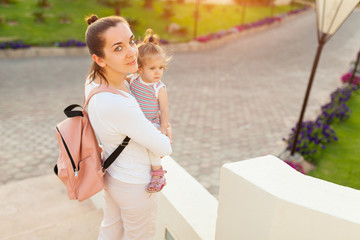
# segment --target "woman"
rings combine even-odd
[[[155,234],[155,224],[157,212],[158,193],[149,195],[145,190],[151,179],[150,173],[151,167],[147,149],[160,157],[171,153],[170,139],[159,131],[146,119],[137,102],[129,90],[126,79],[127,74],[136,72],[138,68],[137,61],[138,52],[133,35],[126,20],[121,17],[107,17],[99,19],[94,15],[87,19],[89,25],[86,34],[86,44],[94,61],[90,70],[90,75],[85,88],[86,97],[92,89],[103,83],[120,91],[120,95],[107,92],[98,93],[91,98],[88,107],[89,118],[99,141],[103,148],[104,158],[108,157],[127,135],[131,138],[130,143],[108,169],[105,177],[104,200],[105,198],[104,216],[99,233],[99,239],[104,240],[112,239],[141,240],[152,239]]]

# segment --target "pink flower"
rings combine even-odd
[[[202,42],[206,42],[211,40],[212,39],[210,35],[205,35],[207,36],[201,36],[196,38],[197,41]]]
[[[341,81],[344,83],[349,83],[351,79],[352,73],[349,72],[345,74],[341,77]],[[358,85],[356,84],[360,84],[360,76],[354,76],[353,83],[353,84]]]
[[[303,174],[305,174],[304,170],[301,164],[297,163],[293,163],[289,161],[283,161],[293,168]]]

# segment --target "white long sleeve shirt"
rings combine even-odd
[[[88,112],[90,121],[97,137],[103,149],[103,159],[106,159],[122,142],[127,135],[131,138],[128,145],[109,168],[107,170],[111,176],[121,181],[128,183],[140,184],[149,183],[151,179],[150,171],[151,171],[150,159],[147,149],[158,156],[170,155],[172,151],[169,138],[156,129],[151,122],[146,119],[135,98],[132,95],[120,90],[125,96],[108,92],[102,92],[94,95],[90,100],[88,104]],[[93,82],[86,85],[85,92],[86,99],[92,89],[99,85]]]

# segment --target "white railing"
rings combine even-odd
[[[360,239],[360,191],[331,183],[301,174],[276,157],[271,155],[224,165],[221,171],[221,176],[219,200],[219,213],[217,221],[216,240],[222,240],[297,240],[356,240]]]
[[[167,184],[161,194],[156,240],[172,240],[172,238],[176,240],[202,240],[204,239],[211,240],[215,239],[215,229],[218,203],[216,199],[197,181],[170,157],[165,157],[162,162],[164,167],[168,172],[166,176],[167,180]],[[165,237],[167,233],[168,237],[166,239]]]
[[[167,179],[168,184],[161,193],[156,240],[278,240],[360,240],[360,191],[331,183],[301,174],[276,157],[269,155],[262,157],[226,164],[222,167],[220,185],[219,202],[211,195],[192,177],[170,157],[166,157],[163,162],[164,168],[168,170]]]

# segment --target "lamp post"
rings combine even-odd
[[[328,40],[332,37],[352,12],[360,1],[360,0],[316,0],[316,12],[317,26],[318,46],[308,84],[303,103],[296,129],[294,140],[291,150],[291,155],[294,155],[296,148],[298,137],[300,132],[305,111],[317,67],[323,47]]]
[[[290,3],[290,9],[293,10],[294,10],[294,0],[291,0]]]
[[[355,77],[355,73],[356,74],[360,59],[360,51],[359,51],[357,56],[357,60],[355,62],[354,68],[351,76],[350,83],[353,83]]]
[[[270,17],[273,17],[274,16],[274,12],[275,2],[274,0],[269,0],[270,10]]]
[[[246,9],[247,7],[247,1],[249,0],[243,0],[242,3],[242,11],[241,24],[244,24],[245,20]]]
[[[195,21],[194,22],[194,29],[193,38],[194,40],[197,36],[197,29],[199,17],[199,10],[200,0],[196,0],[196,8],[194,14]]]

